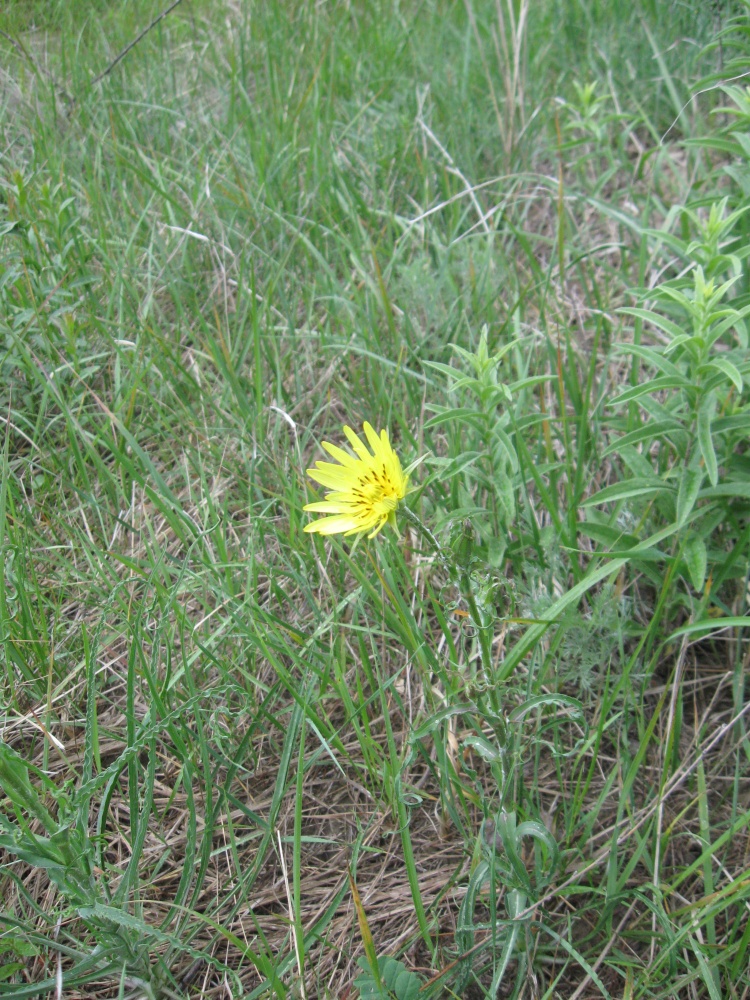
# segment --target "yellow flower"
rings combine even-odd
[[[350,427],[344,426],[344,432],[355,454],[327,442],[322,442],[322,446],[339,464],[318,461],[307,473],[312,479],[329,490],[324,500],[305,505],[304,510],[331,515],[308,523],[303,530],[326,535],[340,533],[347,535],[364,532],[371,538],[378,534],[387,522],[396,528],[395,513],[400,501],[406,496],[408,485],[408,472],[403,471],[398,457],[391,446],[387,431],[383,429],[378,436],[369,422],[364,422],[363,429],[372,453]]]

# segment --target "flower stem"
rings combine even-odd
[[[428,541],[449,574],[452,581],[468,604],[470,616],[477,631],[481,655],[482,663],[487,681],[491,680],[492,661],[491,638],[488,633],[492,626],[484,624],[484,620],[478,608],[467,569],[459,567],[454,559],[440,544],[434,534],[410,508],[404,506],[402,509],[407,520],[411,522]]]
[[[430,543],[436,554],[441,560],[453,577],[457,576],[455,563],[451,560],[449,560],[446,553],[441,546],[433,532],[426,526],[414,511],[404,505],[402,509],[406,519],[410,521]]]

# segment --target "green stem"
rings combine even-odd
[[[483,667],[488,683],[491,679],[492,662],[491,639],[488,633],[492,627],[484,624],[484,619],[480,614],[472,588],[468,571],[459,568],[456,562],[440,544],[433,533],[410,508],[403,506],[403,511],[406,519],[410,521],[429,542],[462,596],[467,602],[472,622],[477,630]]]
[[[452,578],[457,578],[457,572],[455,563],[447,557],[447,554],[441,546],[433,532],[426,526],[414,511],[403,505],[402,510],[406,519],[410,521],[430,543],[434,550],[436,555],[440,558],[446,568],[449,572]]]

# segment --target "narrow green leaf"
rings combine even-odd
[[[692,935],[687,935],[697,960],[700,972],[700,976],[707,990],[711,1000],[722,1000],[722,995],[717,984],[715,973],[708,964],[703,954],[702,948]]]
[[[632,316],[650,324],[670,335],[673,338],[681,336],[685,331],[677,324],[658,313],[651,310],[644,309],[637,307],[623,307],[617,311],[623,314]]]
[[[698,499],[713,499],[722,497],[726,497],[750,500],[750,481],[743,481],[734,480],[727,482],[723,482],[715,486],[700,490],[698,495]]]
[[[630,356],[634,355],[646,361],[658,369],[665,375],[670,375],[676,377],[681,377],[681,373],[675,364],[654,348],[644,346],[630,343],[617,344],[616,350],[620,353]]]
[[[602,458],[616,452],[626,446],[634,446],[643,442],[652,442],[676,430],[681,430],[683,426],[676,420],[652,420],[619,438],[615,438],[601,453]]]
[[[707,563],[707,553],[706,546],[702,538],[696,534],[692,534],[684,545],[683,555],[693,587],[697,591],[702,591],[705,582]]]
[[[711,392],[712,399],[705,402],[698,411],[697,424],[699,445],[712,486],[716,486],[718,482],[718,465],[713,443],[711,431],[711,426],[715,404],[715,398]]]
[[[462,745],[473,749],[484,759],[491,762],[499,759],[501,755],[500,750],[488,740],[483,737],[476,735],[470,735],[464,739]]]
[[[531,697],[525,701],[510,714],[510,721],[515,722],[520,722],[532,711],[538,707],[551,706],[566,709],[571,709],[580,720],[584,720],[584,711],[582,703],[574,698],[563,694],[549,693]]]
[[[683,635],[706,634],[715,631],[721,631],[728,628],[750,628],[750,616],[724,616],[708,619],[704,619],[697,622],[690,623],[677,629],[670,634],[668,641],[671,641]]]
[[[585,508],[609,502],[615,502],[634,497],[651,495],[671,489],[667,484],[657,479],[646,479],[639,477],[620,482],[605,488],[587,499],[580,506]]]
[[[679,526],[683,526],[694,507],[705,474],[702,469],[690,468],[685,467],[679,482],[676,510],[676,519]]]
[[[740,372],[732,362],[724,358],[713,358],[705,367],[709,369],[714,369],[723,373],[731,380],[738,392],[742,392],[743,386],[743,378]]]
[[[685,388],[690,384],[685,378],[673,376],[662,376],[648,381],[623,392],[610,401],[610,405],[615,406],[623,404],[639,398],[642,396],[675,388]]]

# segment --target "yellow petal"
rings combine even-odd
[[[333,516],[316,520],[304,526],[304,531],[310,533],[319,533],[325,535],[340,533],[346,533],[360,530],[355,519],[348,516]]]
[[[361,440],[350,427],[345,425],[343,429],[353,449],[362,461],[369,463],[371,463],[372,457]]]
[[[336,463],[320,461],[316,462],[315,469],[322,472],[334,474],[342,477],[350,482],[356,482],[359,474],[358,470],[360,470],[364,467],[362,462],[355,460],[357,465],[352,469]]]
[[[372,532],[368,534],[368,538],[372,538],[376,537],[378,533],[382,530],[388,519],[381,519]]]
[[[326,493],[325,500],[336,503],[344,502],[358,507],[362,502],[359,496],[355,495],[352,488],[348,487],[346,490],[340,491],[330,491]]]
[[[391,445],[388,432],[387,430],[383,429],[380,433],[381,446],[388,461],[395,462],[400,469],[400,462],[396,454]]]
[[[348,468],[356,468],[360,463],[360,459],[354,457],[342,449],[328,442],[321,442],[323,448],[342,465]]]
[[[316,482],[332,490],[346,492],[350,490],[357,482],[340,467],[336,466],[330,466],[331,471],[325,468],[321,469],[317,468],[307,470],[307,475]]]
[[[373,428],[368,422],[364,422],[363,427],[368,442],[372,450],[374,456],[384,461],[388,453],[383,451],[381,440],[376,433]]]
[[[325,500],[306,504],[303,508],[304,511],[333,514],[350,514],[353,516],[356,512],[356,508],[349,502],[332,502],[329,500]]]

